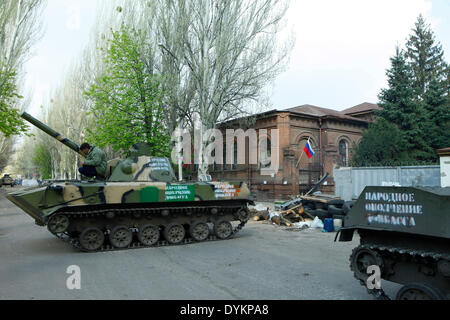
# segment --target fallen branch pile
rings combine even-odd
[[[314,219],[314,216],[305,211],[305,208],[300,204],[286,210],[280,211],[275,211],[270,213],[268,209],[264,211],[251,210],[251,212],[254,221],[261,221],[263,220],[270,221],[278,225],[284,225],[289,227],[293,227],[295,223],[300,222],[304,222],[308,219]]]

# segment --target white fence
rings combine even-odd
[[[366,186],[381,186],[386,185],[409,186],[426,186],[433,187],[440,186],[440,166],[403,166],[399,167],[374,167],[352,168],[344,168],[334,169],[333,174],[335,182],[335,194],[345,200],[357,199]]]

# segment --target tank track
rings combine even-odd
[[[131,215],[135,214],[146,215],[169,209],[174,212],[180,213],[194,210],[204,212],[218,207],[214,206],[215,207],[174,207],[148,208],[122,209],[110,209],[86,211],[68,212],[60,212],[57,214],[62,214],[67,216],[70,218],[93,218],[101,216],[105,216],[105,214],[113,212],[118,215]],[[105,244],[99,249],[94,251],[86,250],[80,243],[78,237],[72,237],[66,232],[61,233],[51,233],[59,239],[69,244],[77,250],[88,253],[93,253],[113,251],[119,251],[132,249],[149,248],[168,246],[176,246],[195,243],[200,243],[192,238],[185,237],[181,243],[177,244],[172,244],[165,240],[160,240],[155,244],[151,246],[145,245],[138,241],[134,235],[133,236],[133,240],[130,245],[124,248],[117,248],[109,244]],[[242,229],[249,220],[249,216],[244,220],[240,220],[240,222],[233,230],[230,236],[226,240],[231,238]],[[201,242],[212,241],[223,241],[214,235],[210,234],[208,238]],[[246,206],[235,206],[231,207],[227,207],[226,210],[235,210],[246,209]],[[132,234],[136,234],[137,230],[134,229]]]
[[[450,261],[450,254],[445,254],[433,252],[422,250],[415,250],[410,248],[406,248],[389,246],[370,244],[366,244],[364,245],[359,245],[358,247],[354,248],[349,260],[350,260],[350,269],[354,272],[354,276],[360,283],[360,284],[366,288],[368,293],[378,300],[391,300],[391,298],[385,293],[383,289],[368,289],[365,280],[358,277],[357,272],[353,268],[352,259],[355,253],[356,252],[361,249],[369,249],[377,252],[381,254],[383,251],[393,254],[401,255],[407,257],[411,259],[416,258],[428,258],[437,261],[441,259]]]

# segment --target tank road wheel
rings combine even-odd
[[[414,284],[405,285],[397,292],[396,300],[445,300],[445,297],[439,289],[423,284],[414,283]]]
[[[57,215],[52,216],[48,222],[47,227],[50,232],[54,234],[62,233],[66,231],[70,224],[69,219],[66,215],[59,214]]]
[[[100,249],[103,244],[105,238],[104,234],[99,228],[93,227],[92,228],[88,228],[86,229],[81,233],[79,238],[81,246],[85,249],[89,251],[95,251],[99,249]]]
[[[147,246],[151,246],[157,243],[160,237],[160,232],[158,227],[153,225],[146,225],[139,229],[138,236],[139,241],[143,244]]]
[[[222,240],[228,239],[232,234],[233,232],[233,228],[231,222],[223,220],[222,221],[218,221],[218,222],[214,224],[214,231],[217,237]]]
[[[167,241],[171,244],[177,244],[181,243],[184,238],[186,233],[184,228],[181,224],[177,224],[173,223],[175,224],[169,224],[164,230],[164,236]]]
[[[248,209],[247,208],[243,208],[238,211],[238,219],[241,221],[247,221],[250,217],[250,213]]]
[[[383,260],[380,254],[370,249],[357,247],[353,251],[350,260],[350,265],[351,269],[354,273],[356,278],[363,281],[366,281],[368,277],[367,270],[369,266],[376,265],[380,267],[381,274],[383,274],[383,269],[384,267]]]
[[[209,227],[207,223],[201,222],[196,222],[190,226],[190,228],[189,232],[193,239],[197,241],[203,241],[207,239],[209,235]]]
[[[131,231],[128,227],[124,226],[115,226],[111,231],[109,235],[109,239],[111,244],[115,247],[118,248],[125,248],[129,246],[131,244],[133,236]]]

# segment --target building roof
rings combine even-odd
[[[367,121],[349,116],[344,113],[340,111],[324,108],[311,105],[303,105],[298,107],[290,108],[282,111],[287,111],[293,113],[313,116],[318,117],[331,117],[341,119],[351,120],[358,121],[367,122]]]
[[[446,148],[437,150],[437,153],[441,156],[446,156],[450,155],[450,147],[448,147]]]
[[[365,102],[363,103],[358,105],[344,110],[342,111],[341,112],[347,115],[353,114],[362,113],[368,112],[376,110],[381,110],[383,109],[376,104]]]
[[[249,117],[262,117],[271,115],[276,114],[281,112],[285,112],[319,118],[332,118],[344,120],[355,121],[361,123],[369,123],[369,121],[359,118],[351,116],[357,113],[364,112],[368,112],[372,110],[380,110],[382,109],[375,104],[368,103],[364,103],[349,109],[343,111],[339,111],[307,104],[291,108],[280,110],[276,110],[278,109],[268,111],[250,116],[246,116],[241,118],[238,118],[222,122],[222,124],[233,123],[245,119]]]

